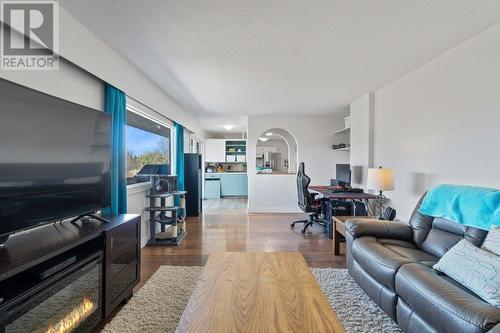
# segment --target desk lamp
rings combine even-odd
[[[367,178],[367,188],[380,192],[378,193],[376,201],[379,205],[379,218],[381,219],[384,208],[383,204],[387,200],[383,193],[385,191],[394,191],[393,169],[385,169],[380,166],[379,168],[369,168]]]

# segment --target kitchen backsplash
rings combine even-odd
[[[221,167],[223,172],[246,172],[247,170],[247,164],[245,163],[206,163],[205,167],[205,171],[206,170],[208,166],[214,166],[216,170],[219,165]]]
[[[221,163],[222,166],[224,171],[226,172],[230,171],[235,172],[246,172],[246,163]]]

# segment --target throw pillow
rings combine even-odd
[[[495,306],[500,307],[500,256],[484,250],[477,247],[468,241],[464,239],[451,248],[432,268],[442,272],[471,290],[487,302]]]
[[[500,226],[491,226],[491,228],[481,248],[485,250],[493,253],[497,255],[500,255]]]

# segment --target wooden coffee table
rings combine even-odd
[[[236,253],[226,252],[211,255],[191,296],[176,331],[193,333],[198,332],[210,333],[235,332],[344,332],[343,328],[302,256],[299,252],[246,252]]]
[[[333,227],[334,231],[333,233],[334,251],[334,255],[340,255],[340,243],[345,241],[345,229],[346,231],[345,222],[348,220],[352,218],[360,218],[377,219],[377,217],[371,216],[333,216],[333,222],[334,226]]]

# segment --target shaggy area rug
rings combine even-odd
[[[317,268],[312,268],[311,270],[332,307],[336,313],[338,318],[342,323],[346,332],[380,332],[389,333],[402,332],[399,328],[369,297],[357,284],[353,278],[348,274],[347,269]]]
[[[104,328],[101,332],[108,333],[157,333],[174,332],[180,319],[203,268],[198,266],[161,266],[144,285],[127,303],[110,322]]]
[[[109,333],[139,333],[174,332],[188,301],[190,295],[203,268],[204,267],[170,266],[161,266],[146,283],[105,327],[102,332]],[[362,291],[348,274],[346,269],[312,268],[311,270],[347,332],[401,332],[395,323]]]

